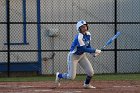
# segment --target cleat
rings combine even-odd
[[[58,71],[56,74],[55,84],[56,83],[59,87],[60,85],[60,78],[58,77],[59,73]]]
[[[94,89],[97,88],[89,84],[85,84],[82,86],[86,89]]]

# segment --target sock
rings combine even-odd
[[[62,77],[65,79],[67,79],[67,73],[63,73],[65,74],[62,74]]]
[[[58,76],[59,78],[63,78],[62,74],[59,74]]]
[[[91,76],[87,76],[86,79],[85,84],[89,84],[92,78]]]
[[[67,78],[67,73],[61,74],[61,73],[57,76],[60,78],[68,79]]]

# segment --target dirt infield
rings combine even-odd
[[[84,81],[68,81],[62,82],[60,87],[56,87],[54,83],[55,82],[50,81],[46,81],[44,82],[0,82],[0,93],[140,93],[140,81],[95,81],[90,83],[95,86],[96,86],[96,89],[84,89],[82,86],[82,82]]]

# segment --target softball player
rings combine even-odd
[[[73,42],[72,43],[70,50],[70,51],[67,58],[68,66],[68,73],[61,73],[57,72],[56,75],[55,83],[56,82],[59,86],[60,84],[60,79],[71,79],[71,80],[75,79],[76,75],[77,64],[79,63],[81,67],[85,70],[87,76],[86,77],[86,81],[85,79],[83,87],[86,88],[96,88],[91,85],[90,84],[91,79],[94,73],[94,71],[90,62],[87,57],[85,53],[89,53],[95,55],[93,56],[98,56],[101,52],[101,50],[95,49],[90,46],[91,35],[89,31],[88,33],[88,24],[83,20],[81,20],[77,22],[76,27],[79,32],[75,37]]]

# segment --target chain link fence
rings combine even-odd
[[[95,48],[101,48],[110,37],[112,37],[118,30],[122,33],[120,37],[112,44],[105,49],[100,57],[94,58],[88,54],[87,55],[93,66],[95,74],[106,73],[140,73],[140,10],[140,0],[78,0],[1,0],[0,7],[0,29],[1,33],[0,42],[0,72],[9,72],[9,76],[11,72],[36,72],[40,74],[55,74],[57,71],[62,72],[67,72],[67,55],[69,51],[72,41],[74,37],[77,33],[75,25],[77,21],[81,19],[86,20],[89,25],[89,30],[92,34],[92,38],[91,45]],[[77,71],[78,74],[84,74],[84,71],[78,64]],[[8,44],[8,35],[10,41]]]

